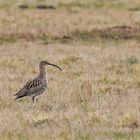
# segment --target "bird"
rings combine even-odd
[[[50,65],[55,67],[62,71],[62,69],[58,66],[54,64],[50,63],[46,61],[40,61],[39,66],[39,73],[34,79],[30,80],[15,94],[14,93],[15,99],[15,100],[19,99],[23,97],[30,96],[32,97],[32,102],[36,101],[35,100],[35,97],[41,94],[46,90],[47,90],[48,86],[47,71],[46,73],[45,67],[46,65]]]

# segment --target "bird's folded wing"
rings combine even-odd
[[[39,79],[33,79],[35,80],[31,80],[27,82],[21,90],[17,93],[14,95],[19,96],[24,95],[31,94],[38,91],[38,89],[39,91],[41,87],[45,84],[43,80]]]

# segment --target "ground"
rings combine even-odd
[[[140,4],[139,0],[118,0],[114,1],[108,0],[90,0],[86,1],[80,0],[75,1],[73,0],[40,0],[12,1],[9,0],[0,2],[0,77],[0,139],[5,140],[40,140],[107,140],[140,140],[140,47]],[[30,97],[15,101],[13,94],[17,92],[26,82],[38,74],[38,65],[41,60],[45,60],[58,65],[64,70],[62,71],[50,66],[45,67],[48,73],[48,90],[41,95],[33,107]],[[48,7],[41,9],[36,5],[42,5],[44,4]]]

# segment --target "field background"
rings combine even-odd
[[[0,3],[0,139],[3,140],[77,140],[140,140],[140,0],[1,0]],[[44,94],[40,96],[38,102],[31,108],[31,98],[24,98],[18,101],[14,100],[13,94],[17,92],[27,81],[38,74],[38,63],[42,60],[47,60],[58,65],[63,68],[63,72],[51,67],[47,67],[49,82],[49,89]],[[37,8],[37,5],[44,4],[48,6],[46,9]]]

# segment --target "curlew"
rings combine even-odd
[[[18,93],[17,93],[13,95],[17,97],[14,99],[18,99],[26,96],[31,96],[32,98],[33,103],[34,101],[36,96],[40,95],[41,94],[46,90],[48,86],[48,82],[46,81],[48,81],[45,68],[46,65],[50,65],[55,67],[61,70],[63,70],[60,67],[54,64],[52,64],[46,61],[41,61],[39,64],[39,73],[37,77],[36,77],[32,80],[28,81]]]

